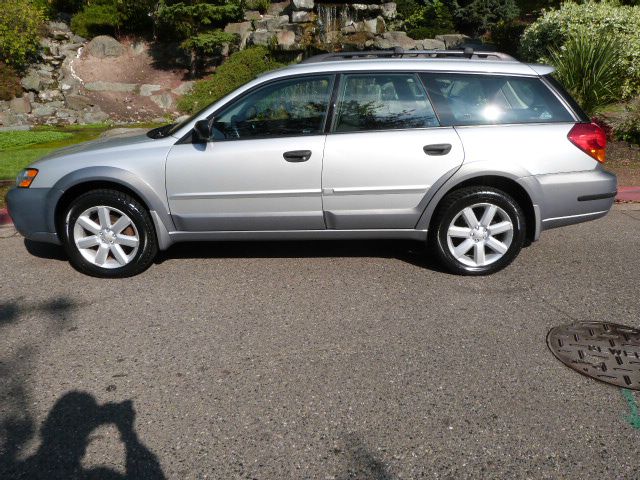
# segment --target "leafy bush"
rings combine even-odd
[[[625,72],[618,53],[619,46],[617,40],[611,37],[595,37],[586,29],[574,33],[561,49],[551,49],[550,54],[551,63],[556,67],[555,76],[573,96],[586,112],[592,114],[598,109],[619,99],[624,78]]]
[[[159,35],[161,39],[182,41],[182,47],[190,51],[191,59],[191,73],[192,77],[197,74],[203,55],[209,54],[218,49],[224,42],[233,40],[226,34],[218,29],[227,23],[242,18],[242,7],[241,0],[186,0],[178,2],[167,0],[161,3],[156,13]]]
[[[207,78],[196,82],[193,89],[179,100],[178,105],[179,109],[183,111],[193,113],[218,100],[242,85],[253,79],[260,73],[284,66],[271,57],[267,48],[259,46],[246,49],[232,54],[225,63],[218,67],[215,73]]]
[[[518,57],[520,48],[520,39],[528,24],[518,20],[513,20],[511,21],[500,21],[490,30],[490,42],[495,45],[497,50]]]
[[[448,6],[441,0],[427,0],[419,6],[416,10],[406,18],[405,27],[409,36],[414,39],[433,38],[437,35],[455,32],[452,14]]]
[[[95,0],[84,5],[81,10],[72,17],[71,28],[76,34],[88,38],[103,34],[110,35],[124,33],[143,33],[152,29],[153,21],[150,15],[156,3],[152,0],[139,0],[135,2],[124,0]],[[70,0],[67,0],[67,3],[74,3]]]
[[[119,24],[118,11],[115,1],[107,0],[98,0],[97,2],[87,5],[78,13],[73,16],[71,22],[71,28],[74,33],[86,38],[91,38],[98,35],[112,35],[116,33]]]
[[[19,78],[15,70],[2,62],[0,62],[0,99],[5,101],[10,100],[22,94],[22,89]]]
[[[263,14],[267,12],[271,5],[271,0],[247,0],[246,4],[246,8],[250,10],[256,10]]]
[[[489,31],[501,22],[508,22],[513,20],[519,16],[519,9],[515,0],[464,0],[459,3],[456,2],[456,6],[454,9],[454,16],[457,28],[464,32],[477,37]]]
[[[613,116],[607,120],[611,127],[613,135],[617,139],[637,144],[640,144],[640,97],[637,97],[629,103],[621,114]]]
[[[582,29],[587,29],[593,38],[611,37],[617,41],[617,52],[625,72],[625,78],[622,84],[622,95],[627,98],[640,92],[640,6],[621,6],[611,3],[597,3],[589,0],[582,4],[566,2],[557,10],[544,11],[544,15],[526,29],[521,40],[521,53],[524,58],[530,61],[550,62],[550,49],[560,49],[568,40]]]
[[[85,5],[87,3],[86,0],[40,0],[45,1],[50,4],[52,9],[59,12],[65,12],[63,13],[73,14],[81,10]]]
[[[28,0],[0,0],[0,42],[0,60],[18,69],[23,68],[37,51],[39,44],[39,37],[44,20],[44,12]]]

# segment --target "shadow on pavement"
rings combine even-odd
[[[53,480],[90,479],[102,480],[119,479],[165,479],[164,475],[156,456],[141,443],[134,429],[135,410],[131,401],[99,405],[90,393],[77,391],[68,392],[58,399],[49,412],[40,430],[40,445],[36,453],[25,459],[21,459],[21,452],[34,437],[36,428],[31,409],[32,402],[27,379],[32,375],[39,347],[63,333],[69,324],[70,313],[78,306],[67,298],[58,298],[52,301],[35,305],[26,303],[22,298],[0,306],[0,334],[24,314],[39,312],[47,321],[45,339],[35,337],[29,344],[18,347],[11,353],[0,358],[0,479],[49,479]],[[114,425],[118,430],[126,451],[125,475],[103,467],[83,469],[82,462],[92,431],[103,425]]]
[[[336,240],[326,241],[295,241],[239,242],[190,242],[174,244],[166,252],[160,252],[156,260],[158,264],[170,259],[185,258],[325,258],[336,257],[343,258],[352,257],[361,258],[372,257],[397,259],[416,266],[439,272],[445,272],[427,251],[426,247],[418,242],[398,240],[352,240],[348,241]]]
[[[24,242],[25,247],[30,254],[40,258],[67,261],[68,258],[62,246],[47,243],[37,242],[25,239]]]

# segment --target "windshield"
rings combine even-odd
[[[211,105],[207,105],[207,106],[195,113],[190,116],[179,122],[173,123],[156,128],[151,130],[147,132],[147,136],[153,139],[165,138],[166,137],[172,135],[194,120],[196,118],[202,114]]]

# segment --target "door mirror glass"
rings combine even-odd
[[[194,126],[194,132],[195,140],[199,142],[208,142],[211,137],[212,124],[212,120],[207,119],[203,119],[196,122]]]

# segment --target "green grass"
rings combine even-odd
[[[30,131],[0,132],[0,180],[13,180],[21,170],[33,162],[60,148],[96,139],[99,135],[114,126],[103,124],[95,124],[93,125],[85,125],[61,127],[38,127]],[[151,128],[158,125],[152,124],[139,124],[130,127],[146,127]]]

